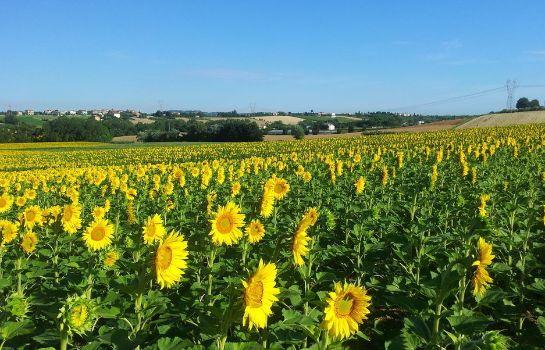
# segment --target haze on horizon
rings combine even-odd
[[[503,85],[507,79],[517,79],[521,85],[545,85],[545,1],[474,1],[410,2],[401,0],[377,2],[347,1],[284,1],[266,2],[248,1],[226,2],[217,0],[204,2],[184,1],[42,1],[33,0],[3,2],[0,39],[5,49],[0,61],[0,109],[27,109],[128,108],[151,112],[160,109],[197,109],[207,111],[237,110],[246,113],[251,107],[258,111],[319,111],[342,112],[389,110],[404,106],[414,106],[396,111],[429,114],[476,114],[505,108],[506,93],[502,90],[461,101],[424,106],[415,106],[427,102],[492,89]],[[545,88],[518,88],[515,98],[525,96],[545,101]]]

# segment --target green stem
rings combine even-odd
[[[67,348],[69,337],[67,332],[65,331],[61,331],[60,345],[59,348],[61,350],[66,350]]]

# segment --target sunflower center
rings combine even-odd
[[[26,215],[26,218],[28,222],[33,222],[35,220],[36,214],[34,211],[28,211]]]
[[[256,281],[250,283],[246,289],[244,298],[245,300],[245,304],[250,307],[256,308],[262,306],[263,288],[263,283],[260,281]]]
[[[0,208],[6,207],[7,205],[7,199],[6,199],[2,197],[0,197]]]
[[[230,233],[233,227],[233,223],[230,217],[226,216],[222,216],[217,220],[217,224],[216,225],[219,232],[223,234],[226,234]]]
[[[70,221],[72,217],[73,213],[72,209],[69,207],[67,207],[64,212],[64,220],[66,221]]]
[[[276,193],[282,193],[284,191],[284,187],[283,184],[279,183],[275,185],[274,189]]]
[[[335,304],[335,314],[339,317],[345,317],[350,315],[352,311],[354,303],[354,300],[351,295],[347,294],[342,298],[341,299],[336,301]]]
[[[91,239],[95,241],[100,241],[105,238],[106,233],[106,229],[103,227],[99,226],[94,228],[91,233]]]
[[[172,259],[172,251],[171,247],[167,246],[163,246],[158,249],[157,257],[156,262],[158,266],[161,270],[165,270],[170,266]]]
[[[79,327],[83,325],[85,322],[87,318],[88,314],[87,307],[83,305],[78,305],[73,308],[71,314],[71,319],[72,323],[75,327]]]

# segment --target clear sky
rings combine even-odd
[[[149,1],[1,0],[0,41],[3,46],[0,58],[0,109],[49,108],[69,109],[86,108],[131,108],[147,111],[162,109],[199,109],[208,111],[229,110],[247,111],[255,104],[255,110],[274,111],[365,111],[393,109],[495,88],[514,77],[523,85],[545,85],[545,0],[390,1],[252,0]],[[406,112],[437,113],[478,113],[505,108],[505,90],[461,101],[428,106],[397,109]],[[516,94],[545,100],[545,88],[519,88]]]

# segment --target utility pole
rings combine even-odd
[[[513,110],[514,108],[514,99],[515,91],[518,86],[517,81],[515,80],[507,80],[506,85],[507,95],[507,99],[506,106],[507,110]]]

